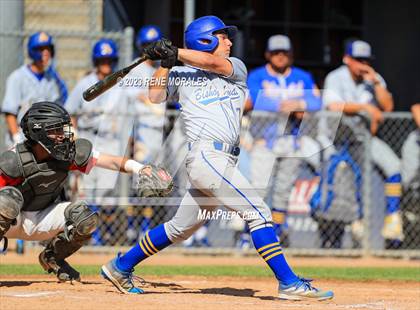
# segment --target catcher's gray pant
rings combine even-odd
[[[420,173],[420,146],[419,142],[420,140],[420,128],[415,131],[411,132],[404,143],[402,147],[402,179],[404,186],[408,186],[417,174]]]
[[[251,231],[266,227],[272,226],[272,220],[270,210],[263,200],[236,167],[237,161],[237,157],[215,149],[212,141],[196,141],[191,147],[186,159],[186,166],[189,180],[192,185],[183,198],[178,210],[174,217],[169,221],[164,224],[165,230],[169,238],[172,242],[176,242],[188,239],[198,228],[206,222],[206,218],[200,217],[204,210],[209,211],[213,211],[220,205],[237,212],[243,216],[248,223]]]

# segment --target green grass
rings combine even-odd
[[[306,277],[319,279],[362,280],[362,281],[373,280],[415,281],[420,282],[420,268],[415,268],[411,267],[401,268],[363,267],[351,267],[347,268],[339,267],[297,267],[295,272]],[[267,277],[272,277],[271,271],[267,268],[255,266],[142,266],[137,269],[138,274],[144,276],[166,276],[179,275],[210,276]],[[0,275],[24,275],[45,274],[40,265],[6,265],[0,264]],[[75,266],[83,275],[95,275],[99,274],[100,265],[85,265],[81,266]]]

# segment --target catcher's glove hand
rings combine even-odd
[[[165,168],[150,164],[143,167],[140,171],[138,178],[137,187],[138,193],[138,197],[150,198],[151,197],[164,197],[168,196],[171,192],[173,188],[173,181],[172,177],[169,173]]]

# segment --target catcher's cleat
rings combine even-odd
[[[80,273],[68,264],[64,259],[56,260],[54,256],[49,252],[45,249],[40,253],[39,257],[39,261],[44,270],[50,273],[54,273],[57,277],[60,282],[75,281],[81,282]]]
[[[313,287],[310,282],[312,281],[311,279],[299,278],[297,281],[289,285],[285,285],[279,284],[279,298],[286,300],[293,300],[297,301],[305,299],[308,300],[320,300],[318,301],[332,299],[334,295],[332,291],[323,291]]]
[[[109,281],[121,292],[125,294],[141,294],[145,292],[134,285],[134,279],[136,278],[133,274],[133,270],[126,272],[119,270],[116,265],[116,261],[120,255],[119,252],[118,256],[106,264],[102,266],[101,270],[101,274],[105,279]]]

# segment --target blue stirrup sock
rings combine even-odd
[[[277,278],[282,284],[287,285],[297,282],[298,278],[291,269],[286,260],[283,254],[282,249],[274,231],[273,227],[265,227],[251,232],[252,239],[255,247],[259,255],[264,259],[271,269]]]
[[[386,214],[391,214],[396,212],[399,211],[400,207],[400,200],[402,192],[401,181],[401,174],[394,174],[386,179],[385,181],[385,185],[386,207]]]
[[[122,271],[128,272],[132,270],[136,265],[148,257],[153,255],[170,245],[172,243],[167,236],[164,228],[164,224],[160,224],[160,225],[146,232],[143,238],[133,247],[129,251],[123,255],[117,258],[116,263],[117,268]]]

